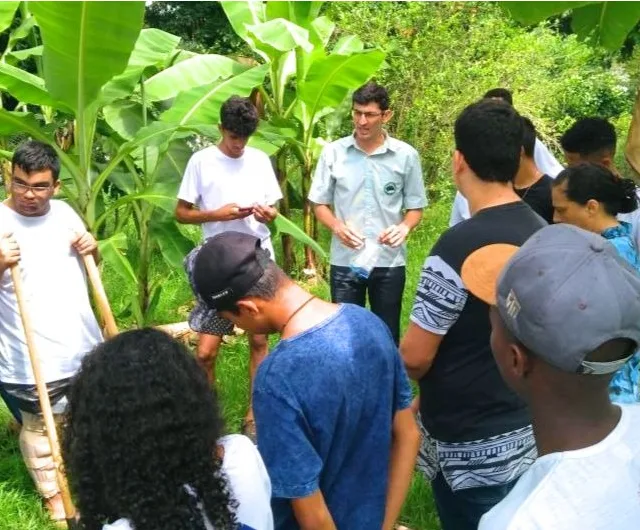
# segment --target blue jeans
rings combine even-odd
[[[406,277],[406,270],[405,266],[397,267],[375,267],[367,280],[361,279],[354,274],[349,267],[331,265],[330,278],[331,298],[334,303],[349,303],[365,307],[367,294],[368,293],[371,311],[379,317],[388,327],[396,344],[399,345],[401,307]]]
[[[0,396],[5,403],[7,407],[18,423],[22,424],[22,419],[20,411],[17,403],[15,398],[7,393],[0,381]]]
[[[431,483],[435,502],[441,524],[442,530],[477,530],[481,517],[503,499],[514,486],[517,480],[503,485],[472,488],[452,491],[440,472]]]

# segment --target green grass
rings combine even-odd
[[[48,530],[54,528],[49,523],[23,464],[19,451],[17,436],[7,431],[9,413],[0,404],[0,512],[0,530]],[[228,432],[238,432],[248,402],[248,348],[245,337],[232,337],[219,356],[217,372],[219,392]],[[419,229],[410,236],[407,270],[407,282],[403,305],[402,326],[406,327],[422,263],[434,242],[447,225],[450,204],[444,202],[429,206]],[[162,296],[154,317],[154,324],[185,320],[192,303],[192,295],[182,270],[168,271],[162,267],[160,258],[154,259],[154,274],[162,278],[163,286]],[[402,523],[414,530],[435,530],[440,529],[430,487],[420,475],[415,474],[401,519]],[[121,312],[129,295],[121,289],[121,283],[112,271],[104,270],[103,279],[115,313]],[[312,287],[314,294],[328,299],[328,285],[322,280]],[[328,233],[321,232],[321,243],[328,247]],[[188,232],[196,240],[197,232]],[[276,253],[279,253],[279,242],[276,240]],[[120,323],[131,322],[125,318]],[[298,263],[302,257],[300,253]]]

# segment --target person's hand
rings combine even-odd
[[[6,232],[0,236],[0,271],[3,271],[18,263],[20,259],[20,251],[18,245],[11,232]]]
[[[246,218],[253,213],[255,207],[242,207],[235,203],[229,203],[214,211],[212,217],[212,221],[229,221]]]
[[[338,220],[333,228],[333,233],[339,238],[343,245],[349,248],[356,249],[360,248],[364,243],[364,237],[346,224]]]
[[[271,222],[277,217],[278,213],[277,209],[275,207],[267,205],[260,205],[256,204],[253,208],[253,213],[254,217],[258,222],[263,223]]]
[[[94,237],[87,231],[83,233],[76,233],[73,238],[71,242],[71,246],[77,251],[79,255],[83,256],[92,254],[97,248],[97,243]]]
[[[387,245],[393,248],[398,247],[404,243],[410,231],[408,226],[403,223],[396,225],[392,225],[382,232],[379,237],[379,243]]]

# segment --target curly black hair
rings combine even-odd
[[[136,530],[205,530],[202,510],[217,530],[236,529],[235,508],[216,453],[216,446],[223,427],[214,393],[209,386],[205,375],[185,347],[159,330],[142,329],[123,333],[99,346],[83,360],[82,365],[71,386],[62,440],[63,456],[81,516],[81,526],[87,530],[100,530],[104,523],[123,518],[129,519]]]
[[[235,95],[232,96],[223,103],[220,110],[220,123],[223,129],[235,134],[240,137],[247,138],[253,134],[256,130],[259,122],[259,117],[257,109],[250,99]]]

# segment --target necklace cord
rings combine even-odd
[[[295,316],[306,306],[317,297],[315,295],[311,295],[307,300],[300,305],[297,309],[293,311],[283,326],[280,332],[282,334],[286,328],[293,318]]]

